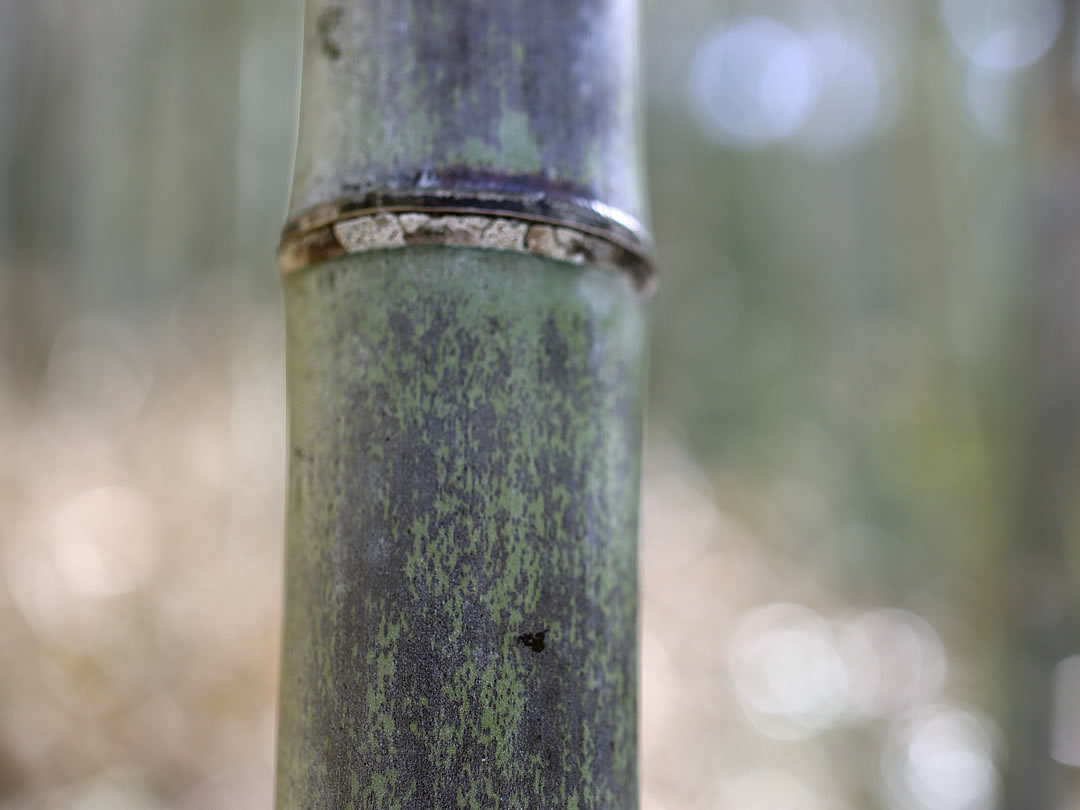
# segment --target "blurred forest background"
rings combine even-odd
[[[663,273],[655,311],[643,507],[642,810],[951,810],[1080,808],[1080,640],[1072,607],[1080,578],[1080,495],[1076,458],[1080,395],[1080,13],[1064,0],[654,0],[643,7],[645,102],[653,218]],[[286,205],[297,110],[301,0],[0,0],[0,808],[107,810],[271,807],[285,472],[282,316],[273,256]]]

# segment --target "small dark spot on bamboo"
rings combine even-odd
[[[524,633],[518,636],[517,641],[525,646],[530,648],[535,652],[542,652],[545,648],[545,634],[550,631],[546,629],[541,631],[530,633]]]
[[[319,43],[323,54],[333,61],[340,59],[342,55],[341,47],[336,40],[335,34],[344,17],[344,10],[339,7],[329,7],[320,14],[316,27]]]

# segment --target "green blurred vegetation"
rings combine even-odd
[[[846,0],[646,3],[643,75],[653,222],[663,274],[655,305],[643,540],[643,808],[761,810],[1052,808],[1080,803],[1080,649],[1072,606],[1077,584],[1076,440],[1078,407],[1080,183],[1075,7],[1057,0],[959,0],[914,4]],[[0,808],[269,807],[285,468],[281,324],[273,254],[285,210],[297,105],[300,9],[297,1],[0,0],[0,697]]]

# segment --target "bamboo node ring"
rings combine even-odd
[[[579,201],[539,204],[534,200],[516,200],[489,194],[465,200],[455,195],[444,195],[431,200],[400,200],[397,205],[366,206],[344,203],[317,206],[294,219],[285,229],[278,255],[279,272],[284,276],[299,272],[320,262],[351,254],[421,245],[438,245],[519,252],[576,264],[609,266],[628,273],[638,287],[650,292],[655,283],[650,240],[643,228],[632,218],[599,203],[583,204]]]

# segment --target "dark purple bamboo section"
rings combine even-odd
[[[636,7],[627,0],[307,0],[300,133],[290,220],[324,204],[342,201],[362,202],[416,192],[497,192],[545,201],[596,200],[643,222],[645,211],[639,163],[641,150],[636,105]]]

